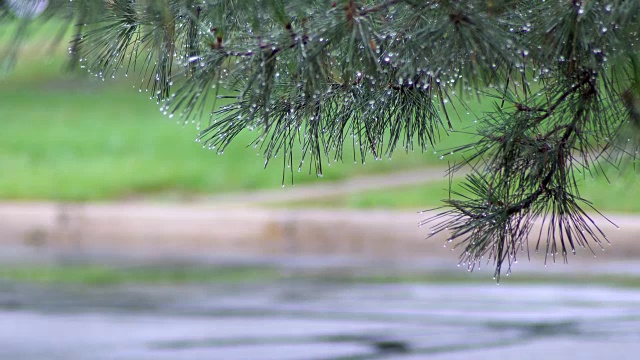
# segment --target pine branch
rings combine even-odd
[[[473,270],[483,259],[494,264],[497,278],[527,248],[534,221],[543,220],[536,250],[542,243],[551,257],[602,242],[604,237],[584,209],[592,205],[579,196],[577,174],[595,172],[606,161],[618,165],[622,158],[636,159],[640,145],[640,89],[638,30],[640,0],[533,2],[506,0],[484,1],[345,0],[330,2],[323,0],[218,0],[214,1],[174,0],[153,1],[111,0],[103,2],[51,0],[45,16],[60,16],[79,21],[71,48],[78,65],[103,78],[136,73],[138,86],[151,90],[163,113],[185,122],[194,121],[203,126],[198,138],[204,147],[221,152],[244,131],[254,131],[256,138],[249,144],[264,153],[265,166],[280,154],[285,168],[305,167],[321,176],[325,161],[342,160],[346,142],[352,142],[354,160],[391,155],[395,150],[432,150],[441,139],[440,133],[454,130],[456,115],[448,101],[453,99],[463,107],[469,94],[485,100],[496,99],[495,108],[478,118],[477,141],[453,150],[466,156],[451,171],[468,165],[473,169],[460,190],[444,201],[447,209],[427,222],[443,221],[433,227],[435,232],[448,232],[463,250],[460,260]],[[33,21],[21,18],[15,44],[22,40]],[[16,19],[20,14],[0,1],[0,17]],[[15,54],[19,49],[12,45],[7,54]]]

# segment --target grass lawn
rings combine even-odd
[[[347,270],[342,272],[314,270],[293,272],[271,267],[229,266],[225,267],[188,265],[184,266],[149,266],[121,267],[94,265],[23,265],[19,266],[3,266],[0,270],[0,282],[25,283],[48,285],[93,286],[114,286],[126,284],[165,285],[198,284],[232,284],[297,280],[336,283],[373,284],[412,283],[436,284],[449,283],[481,283],[486,284],[492,281],[486,273],[478,272],[471,274],[464,272],[437,271],[433,272],[380,270],[380,269],[355,272]],[[525,273],[517,273],[512,276],[502,278],[502,284],[553,284],[588,285],[600,284],[604,285],[635,288],[640,287],[640,278],[635,275],[624,275],[606,274],[602,275]]]
[[[150,284],[214,283],[234,283],[238,282],[275,280],[281,276],[280,272],[273,268],[261,267],[213,267],[188,265],[190,266],[150,266],[120,267],[93,265],[39,265],[35,266],[3,266],[0,270],[0,280],[16,282],[51,284],[104,285],[113,285],[129,283]]]
[[[140,94],[126,81],[101,81],[76,74],[63,73],[67,45],[63,43],[52,51],[48,38],[58,30],[58,24],[50,23],[41,28],[23,50],[21,60],[9,75],[0,77],[0,199],[25,200],[59,200],[76,201],[111,200],[143,195],[170,195],[178,197],[255,189],[276,188],[282,185],[283,166],[276,158],[265,171],[263,158],[255,149],[245,147],[257,134],[248,132],[240,136],[222,156],[204,149],[194,141],[197,131],[195,125],[182,126],[160,114],[158,105],[144,93]],[[449,148],[468,142],[470,137],[459,131],[471,124],[472,115],[463,114],[464,120],[454,121],[458,131],[451,134],[444,133],[436,153],[431,149],[426,153],[410,153],[396,152],[392,160],[368,161],[365,165],[353,163],[346,150],[344,163],[325,164],[323,179],[307,173],[307,169],[295,174],[295,183],[338,180],[355,175],[387,172],[446,164],[440,157]],[[439,199],[447,197],[447,182],[373,192],[357,193],[337,198],[286,205],[364,208],[379,207],[413,209],[418,210],[439,205]],[[604,211],[640,211],[640,189],[637,175],[632,171],[619,178],[611,171],[612,185],[602,177],[584,180],[582,195]],[[7,39],[11,26],[0,25],[0,50]],[[480,113],[491,108],[490,101],[474,105],[474,112]],[[287,168],[286,183],[290,184],[290,175]],[[455,160],[459,153],[449,158]]]
[[[188,194],[199,193],[214,193],[281,186],[283,167],[277,159],[264,171],[264,160],[255,149],[245,147],[255,136],[249,132],[241,136],[222,156],[204,149],[194,141],[197,131],[194,125],[181,126],[161,115],[156,104],[130,87],[120,83],[105,84],[71,79],[50,79],[37,83],[32,82],[8,84],[0,82],[0,124],[3,130],[0,134],[0,199],[98,200],[123,198],[131,195],[173,192]],[[425,153],[397,153],[391,162],[387,159],[355,164],[349,160],[324,167],[324,180],[335,180],[358,174],[387,172],[424,166],[441,165],[446,164],[431,152]],[[318,181],[304,169],[301,173],[295,173],[295,183]],[[442,146],[451,146],[451,142],[445,141]],[[291,177],[287,172],[287,184]]]
[[[247,131],[222,155],[204,149],[194,141],[197,132],[195,124],[182,125],[162,115],[156,102],[149,99],[149,94],[139,93],[126,80],[106,81],[63,72],[66,48],[63,43],[52,54],[49,44],[38,35],[23,50],[21,60],[9,75],[0,78],[0,170],[0,199],[89,201],[118,199],[142,195],[172,194],[180,196],[280,187],[282,183],[283,165],[277,158],[264,170],[264,158],[254,149],[245,146],[258,135]],[[396,152],[392,160],[374,161],[371,156],[365,165],[357,164],[345,152],[345,163],[324,164],[324,181],[336,180],[359,174],[388,172],[412,168],[445,164],[431,148],[427,153],[412,153]],[[449,136],[443,131],[442,150],[466,142],[469,137],[456,132]],[[303,183],[321,180],[304,169],[300,174],[295,168],[294,183]],[[286,184],[292,183],[287,168]]]

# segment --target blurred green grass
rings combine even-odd
[[[267,169],[263,169],[264,159],[255,149],[245,147],[258,134],[247,132],[240,136],[222,156],[204,149],[194,141],[197,131],[195,126],[178,124],[159,113],[159,106],[145,93],[138,93],[129,80],[101,81],[82,72],[70,73],[64,71],[68,45],[63,42],[52,47],[51,38],[59,31],[61,23],[34,24],[32,37],[21,50],[20,60],[11,72],[0,77],[0,199],[85,201],[110,200],[142,196],[170,196],[180,198],[242,190],[276,188],[282,186],[283,164],[275,158]],[[436,151],[408,153],[396,151],[392,160],[373,161],[371,156],[366,165],[354,164],[346,147],[345,162],[324,166],[324,177],[320,179],[306,169],[294,175],[294,183],[326,182],[344,179],[353,176],[446,165],[448,161],[438,159],[448,149],[470,141],[471,136],[462,131],[472,123],[473,115],[466,115],[463,110],[454,122],[457,131],[449,134],[444,132]],[[422,209],[437,206],[440,199],[447,198],[447,182],[443,181],[424,185],[359,193],[317,201],[308,201],[285,205],[362,208],[383,207],[387,208]],[[610,173],[611,185],[603,176],[583,180],[582,196],[592,201],[602,211],[640,212],[638,177],[631,170],[619,177],[613,169]],[[16,24],[0,24],[0,50],[9,40]],[[491,108],[491,102],[471,104],[477,115]],[[290,184],[290,169],[286,169],[285,183]],[[445,159],[453,161],[460,158],[459,153]]]
[[[206,150],[194,141],[197,131],[193,125],[181,126],[161,115],[155,102],[136,92],[131,87],[121,83],[97,84],[75,79],[55,79],[36,84],[0,86],[0,125],[4,129],[0,134],[0,168],[4,169],[0,181],[0,198],[9,199],[98,200],[114,199],[143,194],[156,194],[169,192],[188,194],[215,193],[281,187],[283,166],[277,158],[263,171],[264,160],[255,149],[245,147],[256,135],[249,133],[241,135],[222,156]],[[430,151],[429,153],[397,153],[393,160],[370,161],[365,165],[350,163],[334,163],[330,166],[324,166],[324,181],[338,180],[359,174],[379,173],[446,164]],[[315,175],[309,175],[304,168],[303,172],[294,174],[294,183],[306,183],[319,180]],[[291,180],[287,168],[286,182]]]
[[[292,271],[273,267],[255,266],[199,266],[195,265],[175,266],[117,266],[56,264],[58,265],[35,265],[3,266],[0,270],[0,282],[11,283],[26,283],[46,285],[91,286],[146,285],[217,284],[224,283],[228,284],[282,281],[310,281],[330,283],[375,284],[393,284],[404,283],[413,284],[474,283],[489,283],[493,281],[487,273],[477,272],[471,274],[467,272],[403,270],[360,269],[360,271],[348,270],[341,271],[329,270],[300,270]],[[567,273],[563,274],[529,273],[524,272],[502,277],[501,284],[549,284],[594,285],[598,284],[619,287],[640,287],[640,277],[636,275]]]
[[[61,43],[52,51],[45,37],[39,31],[22,50],[20,60],[11,72],[0,79],[0,164],[0,199],[53,200],[82,201],[120,199],[132,196],[167,194],[186,196],[278,187],[282,186],[283,166],[280,157],[272,160],[267,169],[263,170],[264,158],[256,150],[245,146],[258,135],[248,131],[237,138],[222,156],[204,149],[194,141],[197,133],[195,124],[181,125],[159,113],[159,105],[144,92],[139,93],[128,79],[105,81],[81,74],[64,72],[66,45]],[[351,176],[446,164],[433,151],[412,153],[396,152],[392,162],[387,159],[375,161],[370,157],[365,165],[354,163],[347,145],[344,163],[324,164],[323,181],[340,180]],[[443,132],[442,149],[467,142],[468,136]],[[308,174],[308,168],[299,173],[294,169],[294,183],[306,183],[321,180],[314,174]],[[286,168],[285,183],[291,183],[290,170]],[[51,31],[54,25],[46,25],[42,31]]]
[[[275,280],[281,276],[276,269],[264,267],[215,267],[190,265],[186,266],[151,266],[121,267],[94,265],[36,265],[32,266],[3,266],[0,270],[0,280],[15,282],[50,284],[69,284],[98,286],[128,284],[173,284],[196,283],[228,283]]]

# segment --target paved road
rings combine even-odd
[[[280,282],[266,284],[96,288],[40,287],[0,283],[0,359],[183,359],[322,360],[371,359],[398,360],[433,359],[439,360],[470,359],[635,359],[640,352],[640,290],[608,287],[539,285],[531,286],[502,284],[414,285],[392,285]]]

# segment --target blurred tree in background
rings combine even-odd
[[[464,153],[464,162],[451,165],[451,172],[468,167],[464,193],[453,193],[440,214],[424,221],[434,223],[434,233],[446,232],[462,251],[461,262],[472,269],[482,261],[494,262],[497,276],[527,250],[529,235],[538,236],[538,245],[549,257],[566,256],[580,247],[600,246],[606,239],[586,212],[591,204],[578,193],[577,179],[601,170],[604,161],[618,167],[636,160],[640,143],[640,0],[558,0],[536,1],[496,0],[290,0],[0,0],[0,19],[17,23],[9,48],[1,53],[4,68],[12,67],[28,29],[47,19],[63,19],[75,29],[69,42],[70,66],[84,68],[102,79],[134,75],[140,87],[150,89],[165,115],[201,125],[199,139],[205,147],[221,152],[241,131],[255,131],[253,146],[262,150],[266,165],[278,156],[289,172],[307,167],[321,176],[324,161],[343,160],[345,142],[353,143],[353,160],[389,156],[395,149],[425,151],[457,126],[451,115],[466,108],[465,100],[478,98],[495,103],[493,111],[476,116],[475,142],[451,151]],[[545,220],[540,234],[530,234],[535,219]],[[64,27],[51,41],[60,40],[67,31]],[[216,107],[217,98],[232,101]]]

